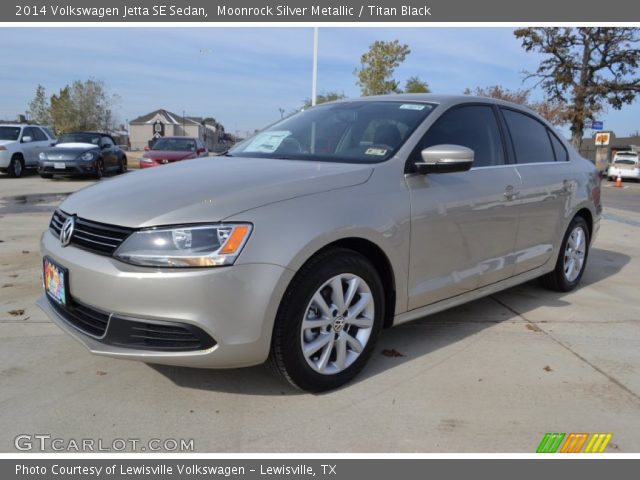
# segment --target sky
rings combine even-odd
[[[159,108],[190,116],[213,117],[224,125],[228,132],[242,135],[265,126],[280,118],[279,108],[291,113],[311,97],[313,32],[311,27],[183,28],[152,27],[138,28],[38,28],[0,28],[0,119],[14,119],[26,110],[38,84],[43,84],[48,96],[75,80],[97,79],[104,81],[111,93],[119,97],[114,109],[121,124]],[[359,65],[360,57],[375,40],[398,40],[409,45],[411,53],[393,76],[403,84],[408,77],[416,75],[428,83],[433,93],[460,94],[466,89],[500,84],[511,89],[534,87],[533,81],[523,82],[523,71],[535,69],[540,58],[537,54],[525,52],[513,35],[513,28],[471,27],[446,28],[434,27],[415,28],[383,27],[319,28],[318,93],[337,91],[356,98],[360,92],[354,71]],[[620,137],[640,129],[640,102],[636,102],[620,111],[610,109],[600,117],[606,130],[613,130]],[[542,92],[534,91],[534,99],[544,98]]]

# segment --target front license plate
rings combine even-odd
[[[43,269],[44,285],[47,295],[61,305],[66,305],[67,303],[69,274],[67,269],[58,265],[47,257],[45,257],[43,261]]]
[[[54,162],[54,169],[65,169],[66,167],[65,163],[63,162]]]

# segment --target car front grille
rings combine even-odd
[[[64,306],[52,299],[47,295],[50,304],[65,320],[79,330],[93,337],[100,338],[105,334],[109,321],[110,314],[93,308],[71,299],[68,305]]]
[[[133,229],[90,221],[76,216],[75,226],[70,243],[71,244],[92,252],[104,255],[112,255],[120,245],[133,231]],[[69,214],[60,210],[56,210],[53,215],[49,227],[52,233],[58,237],[60,236],[60,231]]]
[[[216,345],[216,341],[202,329],[194,325],[172,321],[152,321],[123,317],[115,314],[111,314],[71,299],[65,307],[47,295],[47,299],[54,310],[68,323],[73,327],[105,344],[121,347],[144,350],[165,351],[194,351],[208,349]]]
[[[164,351],[193,351],[211,348],[216,342],[201,329],[193,325],[174,322],[151,322],[140,320],[133,321],[114,315],[111,320],[108,336],[108,342],[113,345],[131,348]]]

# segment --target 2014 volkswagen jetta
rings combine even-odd
[[[543,119],[523,107],[484,98],[425,95],[396,95],[335,102],[315,107],[278,122],[216,159],[195,160],[132,174],[87,188],[69,197],[54,214],[42,240],[45,293],[38,303],[52,320],[94,353],[148,362],[198,367],[237,367],[262,363],[268,358],[293,385],[313,392],[331,389],[348,382],[366,365],[382,327],[401,324],[541,276],[550,288],[566,292],[579,284],[600,218],[600,180],[594,165],[579,156]]]

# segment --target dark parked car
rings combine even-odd
[[[127,159],[124,153],[116,144],[111,136],[107,134],[94,132],[77,132],[61,135],[54,147],[48,148],[39,154],[39,165],[38,170],[42,178],[51,178],[55,175],[73,176],[90,175],[99,179],[107,172],[124,173],[127,169]]]
[[[140,168],[146,168],[179,161],[197,158],[204,156],[208,156],[208,151],[199,139],[192,137],[186,137],[175,136],[171,137],[163,137],[157,140],[150,149],[143,156],[140,161]]]

